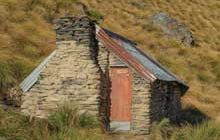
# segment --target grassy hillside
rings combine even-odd
[[[42,17],[46,15],[47,11],[41,7],[31,10],[30,5],[28,0],[23,1],[13,0],[0,0],[0,61],[0,90],[3,92],[6,88],[12,84],[16,84],[20,82],[36,65],[40,60],[50,52],[53,47],[50,42],[54,41],[55,35],[54,35],[52,26]]]
[[[205,115],[220,122],[220,34],[219,30],[220,26],[220,0],[215,0],[208,1],[206,0],[152,0],[79,0],[88,6],[92,16],[97,17],[103,14],[104,20],[101,25],[111,30],[121,34],[137,42],[140,47],[157,59],[184,80],[191,87],[183,99],[184,107],[191,107],[196,108]],[[52,21],[61,15],[67,14],[72,15],[79,15],[80,11],[75,3],[78,0],[0,0],[0,90],[1,95],[11,86],[17,84],[44,58],[55,48],[55,35],[53,29]],[[175,40],[169,39],[159,30],[154,28],[150,23],[150,17],[158,11],[162,11],[166,12],[173,17],[184,23],[191,29],[196,40],[196,48],[191,48],[187,47]],[[67,6],[64,1],[69,4]]]

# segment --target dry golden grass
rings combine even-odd
[[[140,48],[151,54],[187,83],[191,87],[183,99],[183,104],[185,108],[190,107],[195,107],[207,116],[220,122],[220,31],[220,0],[137,0],[80,0],[88,6],[89,10],[93,10],[93,15],[99,16],[100,12],[104,16],[104,20],[101,25],[113,31],[123,35],[138,43]],[[53,28],[52,21],[56,18],[65,13],[72,15],[80,15],[79,11],[74,3],[67,6],[69,10],[66,10],[62,0],[0,0],[0,95],[9,85],[17,84],[45,57],[55,48],[55,35]],[[39,135],[49,140],[49,130],[44,126],[44,122],[30,123],[27,119],[22,116],[5,112],[0,109],[0,124],[2,123],[0,130],[0,136],[21,139],[28,139],[30,135],[34,139],[42,139]],[[187,25],[192,31],[196,39],[196,48],[188,48],[182,44],[175,40],[167,39],[161,31],[153,27],[150,23],[150,16],[159,11],[163,11]],[[209,121],[197,126],[184,126],[180,128],[172,128],[172,139],[219,139],[219,125],[215,122]],[[81,131],[76,135],[85,139],[97,139],[102,136],[99,129],[92,129],[91,132],[86,129]],[[160,131],[167,133],[162,127],[154,134],[158,134],[151,139],[166,139]],[[76,133],[59,132],[54,135],[72,135]],[[97,138],[93,133],[101,134]],[[189,116],[194,120],[196,116]],[[134,138],[128,136],[127,140]],[[60,121],[59,116],[56,121]],[[77,1],[75,0],[65,0],[68,1]],[[73,130],[72,128],[67,130]]]
[[[214,119],[220,120],[220,91],[220,19],[220,0],[214,0],[209,1],[205,0],[154,0],[80,0],[84,3],[92,10],[96,11],[104,16],[104,21],[101,25],[125,36],[137,42],[141,48],[150,53],[162,63],[184,80],[186,81],[190,88],[183,100],[184,106],[194,106],[210,117]],[[29,67],[29,70],[34,68],[40,60],[46,56],[55,46],[50,43],[55,41],[55,37],[51,21],[60,15],[64,15],[64,7],[59,7],[55,2],[58,0],[26,0],[21,1],[15,0],[0,0],[0,59],[5,62],[14,59],[20,58],[23,63]],[[192,31],[197,43],[197,48],[188,48],[182,44],[174,40],[168,39],[161,32],[150,25],[150,19],[151,15],[159,11],[165,11],[173,17],[186,24]],[[72,15],[77,15],[80,13],[74,5],[69,5],[68,13]],[[25,75],[16,77],[19,82]],[[36,1],[31,5],[31,1]],[[25,74],[28,73],[23,70]]]

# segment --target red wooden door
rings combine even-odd
[[[111,97],[111,111],[110,120],[113,121],[130,121],[131,119],[131,73],[129,69],[127,68],[118,68],[114,67],[116,68],[111,68],[110,74],[111,76],[111,82],[112,86],[111,93],[110,99]]]

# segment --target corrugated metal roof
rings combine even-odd
[[[154,75],[157,79],[165,81],[174,81],[184,86],[185,90],[189,89],[188,88],[188,87],[183,81],[178,78],[171,72],[160,64],[159,62],[152,58],[149,54],[145,53],[144,53],[139,49],[137,48],[137,44],[134,42],[122,36],[105,29],[98,27],[97,27],[99,31],[97,31],[97,35],[99,40],[104,44],[109,44],[107,43],[105,38],[109,38],[108,37],[112,39],[117,45],[113,44],[113,43],[110,45],[115,45],[114,47],[118,47],[122,48],[128,52],[131,56],[129,59],[134,59],[146,69],[143,69],[149,72]],[[100,36],[99,34],[103,34],[101,35],[106,37],[104,38],[102,36],[100,39],[99,35]],[[131,65],[134,69],[134,66],[132,62]],[[127,61],[129,60],[125,60],[125,62]],[[104,40],[104,43],[103,42]]]
[[[56,51],[54,51],[39,65],[38,66],[38,67],[34,69],[32,73],[26,78],[25,78],[21,84],[20,83],[20,87],[24,93],[28,91],[37,81],[39,77],[40,74],[46,66],[50,59],[55,55]]]

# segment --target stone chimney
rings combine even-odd
[[[71,87],[72,92],[69,90],[67,91],[74,94],[75,95],[70,97],[75,99],[77,104],[79,104],[82,109],[97,114],[99,118],[103,125],[103,128],[107,130],[109,129],[109,116],[110,112],[109,108],[110,104],[109,98],[110,84],[108,71],[105,69],[108,69],[108,58],[109,54],[107,50],[99,46],[96,39],[95,24],[96,23],[89,18],[85,16],[81,17],[63,17],[56,21],[57,45],[57,49],[58,53],[61,53],[61,56],[67,56],[72,58],[68,60],[71,65],[65,68],[71,72],[65,77],[67,78],[71,77],[71,82],[66,86]],[[62,63],[66,63],[64,60]]]
[[[77,42],[78,43],[88,44],[89,43],[95,39],[95,26],[94,22],[90,20],[87,16],[83,16],[85,17],[62,17],[58,20],[56,22],[56,30],[57,38],[56,38],[58,42],[61,41],[71,41],[73,40]]]
[[[97,56],[98,48],[96,39],[95,34],[95,25],[93,21],[84,15],[83,17],[61,17],[56,23],[56,30],[57,50],[57,54],[62,62],[58,65],[60,66],[61,84],[66,87],[62,89],[62,93],[68,95],[68,98],[76,104],[79,105],[80,109],[90,112],[92,114],[98,114],[98,109],[100,90],[100,73],[99,68],[97,62]]]

